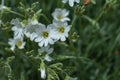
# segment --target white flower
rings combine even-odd
[[[48,62],[52,60],[52,59],[49,55],[53,52],[53,48],[50,48],[50,46],[46,46],[48,47],[43,47],[40,49],[38,49],[38,54],[40,55],[44,54],[44,59],[43,60],[49,61]]]
[[[0,7],[0,11],[1,11],[7,8],[8,7],[4,6],[4,0],[2,0],[1,3]]]
[[[15,39],[9,39],[9,40],[8,44],[12,47],[10,48],[13,52],[16,46],[20,49],[23,49],[26,43],[27,42],[24,42],[22,38],[19,38]]]
[[[2,0],[1,3],[0,7],[0,11],[1,11],[5,8],[4,4],[4,0]]]
[[[62,0],[63,3],[67,3],[67,1],[72,8],[74,6],[74,2],[79,3],[81,1],[79,0]]]
[[[58,40],[60,39],[61,41],[65,41],[66,39],[67,36],[68,38],[68,32],[70,31],[70,27],[72,27],[66,23],[68,22],[60,22],[54,21],[56,22],[52,22],[54,23],[50,26],[53,27],[54,33],[56,35],[53,35],[54,38]]]
[[[45,69],[41,69],[40,72],[41,70],[41,78],[44,79],[46,78],[46,74]]]
[[[40,70],[41,74],[41,78],[44,79],[46,78],[45,65],[44,61],[48,61],[48,62],[52,60],[52,59],[49,55],[53,52],[53,48],[50,48],[50,46],[46,46],[48,47],[43,47],[40,49],[38,49],[38,55],[35,57],[40,59],[41,57],[41,61],[40,68],[37,70]]]
[[[13,19],[11,22],[12,25],[15,25],[12,27],[12,31],[14,31],[14,38],[23,38],[24,36],[24,25],[18,20],[20,19]]]
[[[42,79],[45,79],[46,77],[45,66],[44,61],[46,61],[50,62],[52,59],[49,55],[53,52],[53,48],[50,48],[50,46],[46,46],[48,47],[43,47],[40,49],[38,49],[38,53],[37,57],[39,58],[39,56],[43,56],[44,55],[43,59],[42,57],[40,58],[42,58],[40,66],[41,76]]]
[[[67,21],[71,21],[70,20],[67,16],[69,15],[69,11],[68,11],[65,9],[56,8],[54,12],[53,11],[52,15],[54,19],[54,20],[63,22]]]
[[[0,5],[0,11],[1,11],[7,8],[6,6],[2,5]]]
[[[42,61],[41,60],[40,69],[37,70],[40,70],[41,74],[41,78],[44,79],[46,78],[46,74],[45,65],[46,64]]]
[[[30,37],[31,42],[32,41],[37,37],[36,30],[37,29],[43,24],[38,23],[38,21],[36,20],[29,19],[28,22],[28,24],[25,28],[25,34],[29,39]]]
[[[40,47],[45,46],[47,46],[49,44],[54,44],[55,41],[53,40],[52,35],[53,35],[53,31],[52,31],[51,27],[47,26],[47,29],[45,25],[41,25],[40,27],[36,29],[37,37],[35,38],[35,42],[39,42],[38,43]]]
[[[33,19],[28,19],[28,22],[33,25],[35,25],[39,23],[37,19],[35,19],[31,18]]]

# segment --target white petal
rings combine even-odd
[[[41,78],[43,79],[47,78],[46,77],[45,69],[41,69]]]
[[[75,2],[79,3],[81,1],[79,0],[75,0]]]
[[[13,51],[14,51],[15,47],[15,45],[12,45],[10,49]]]
[[[38,45],[41,47],[43,47],[44,43],[44,41],[41,41],[41,43],[40,41]]]
[[[48,44],[48,41],[46,39],[45,44],[45,48]]]
[[[60,21],[63,21],[61,22],[70,21],[70,19],[66,17],[67,18],[64,18]]]
[[[48,54],[51,54],[52,53],[54,49],[52,48],[51,48],[48,50]]]
[[[62,0],[63,3],[65,3],[69,0]]]
[[[26,43],[27,42],[23,42],[21,46],[17,48],[22,49],[23,49]]]
[[[65,17],[69,15],[69,10],[68,12],[65,8],[62,13],[64,13],[63,16]]]
[[[37,37],[35,40],[35,42],[40,42],[42,39],[43,38]]]
[[[45,58],[46,61],[50,62],[52,59],[50,56],[46,55]]]
[[[74,4],[74,0],[69,0],[69,4],[72,8]]]
[[[61,41],[65,41],[67,39],[64,37],[65,36],[61,37]]]

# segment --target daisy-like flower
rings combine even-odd
[[[38,21],[36,20],[29,19],[28,22],[28,24],[25,28],[25,34],[29,39],[30,37],[31,42],[32,41],[37,37],[36,30],[38,28],[43,24],[38,23]]]
[[[49,44],[54,44],[55,41],[54,41],[52,37],[53,33],[52,29],[50,29],[52,28],[48,26],[46,27],[45,25],[41,25],[40,27],[36,29],[37,37],[35,38],[35,42],[39,42],[38,43],[40,47],[46,46],[45,47]]]
[[[74,2],[79,3],[81,1],[79,0],[62,0],[63,3],[67,3],[67,1],[72,8],[74,6]]]
[[[53,35],[54,38],[58,40],[60,39],[61,41],[65,41],[66,39],[67,36],[68,38],[68,32],[70,31],[70,27],[72,27],[66,23],[68,22],[60,22],[54,21],[56,22],[52,22],[54,23],[50,26],[53,27],[54,33],[56,35]]]
[[[49,47],[51,46],[46,46],[48,47],[43,47],[40,49],[38,49],[38,54],[40,55],[44,54],[44,58],[43,61],[46,61],[44,60],[48,61],[48,62],[52,60],[53,59],[49,56],[53,51],[55,49],[51,48]]]
[[[17,38],[15,39],[19,38],[23,38],[24,36],[24,24],[19,21],[19,19],[13,19],[11,22],[12,25],[15,25],[12,27],[12,31],[14,31],[14,38]]]
[[[60,22],[70,21],[70,20],[67,16],[69,15],[69,11],[68,11],[65,9],[56,8],[54,12],[53,11],[52,15],[55,21],[62,21]]]
[[[23,49],[26,43],[27,42],[24,42],[22,38],[19,38],[15,39],[9,39],[9,40],[8,44],[12,47],[10,48],[13,52],[16,46],[20,49]]]

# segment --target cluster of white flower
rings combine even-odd
[[[68,18],[69,12],[68,10],[59,8],[56,8],[54,12],[52,14],[53,20],[51,24],[47,25],[47,26],[37,21],[39,20],[36,19],[36,15],[33,16],[33,18],[26,20],[21,21],[17,18],[12,20],[11,23],[12,26],[13,24],[12,30],[14,33],[13,38],[8,40],[8,42],[11,47],[12,48],[10,48],[13,52],[17,46],[19,49],[23,49],[25,46],[26,42],[24,40],[25,37],[29,38],[30,40],[38,43],[39,47],[40,47],[42,48],[38,49],[38,56],[37,54],[36,58],[40,58],[38,57],[44,54],[44,55],[43,59],[41,56],[41,60],[44,61],[48,61],[48,62],[52,60],[52,59],[49,55],[53,52],[53,48],[49,48],[51,47],[49,45],[53,44],[57,41],[59,40],[61,41],[65,41],[69,34],[68,34],[70,30],[71,26],[72,25],[68,25],[68,21],[70,21],[70,18]],[[41,78],[45,79],[46,77],[46,71],[43,63],[41,63],[41,70],[40,68],[41,74]],[[74,6],[74,2],[78,3],[81,1],[79,0],[62,0],[63,3],[65,3],[69,2],[69,4],[72,8]],[[2,5],[0,5],[0,10],[1,10],[5,7]],[[75,79],[71,78],[70,80],[76,80],[76,77]]]
[[[68,33],[70,29],[70,25],[68,25],[67,21],[69,21],[71,20],[67,17],[69,13],[70,12],[65,9],[56,8],[54,12],[52,13],[53,19],[54,17],[52,24],[50,24],[47,26],[46,26],[43,24],[38,22],[38,20],[34,18],[30,19],[26,20],[28,21],[22,21],[21,23],[19,19],[13,19],[11,22],[12,26],[13,24],[12,30],[14,33],[14,37],[13,39],[9,39],[9,42],[8,42],[11,46],[11,50],[14,50],[15,48],[16,45],[19,49],[25,48],[24,47],[26,43],[23,40],[25,35],[28,39],[29,37],[31,41],[34,41],[39,43],[37,44],[41,47],[45,46],[45,47],[49,45],[49,44],[53,44],[57,41],[59,40],[64,41],[65,41],[68,36]]]
[[[41,55],[43,55],[45,56],[41,59],[44,61],[48,61],[48,62],[52,60],[52,59],[49,55],[53,52],[53,48],[50,48],[49,44],[53,44],[57,41],[59,40],[61,41],[65,41],[68,36],[68,32],[69,32],[71,26],[69,25],[68,25],[67,21],[71,21],[70,20],[67,16],[69,15],[69,11],[68,11],[65,9],[56,8],[54,12],[52,14],[53,18],[53,22],[47,26],[46,26],[43,24],[38,22],[38,20],[34,17],[31,19],[26,20],[28,21],[21,21],[17,18],[12,20],[11,23],[13,25],[12,30],[14,32],[13,39],[9,39],[9,45],[11,45],[11,49],[13,52],[16,46],[20,49],[23,49],[26,43],[26,42],[23,41],[25,36],[31,40],[32,41],[34,41],[38,43],[38,45],[42,48],[38,49],[38,56],[35,56],[38,57]],[[45,68],[41,69],[40,68],[41,74],[41,78],[45,79],[46,77]]]

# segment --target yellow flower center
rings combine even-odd
[[[42,36],[45,38],[47,38],[49,34],[48,32],[43,32]]]
[[[63,17],[61,15],[58,15],[57,17],[60,21]]]
[[[64,33],[64,29],[65,30],[63,26],[60,26],[58,29],[58,30],[60,33]]]
[[[18,41],[16,45],[17,45],[17,47],[23,46],[22,45],[22,41]]]

